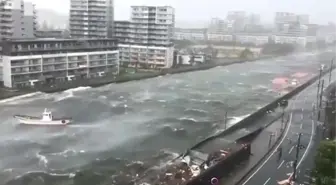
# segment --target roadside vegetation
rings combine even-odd
[[[315,158],[315,168],[312,175],[315,180],[314,185],[334,185],[336,184],[335,175],[335,168],[336,160],[335,162],[336,154],[336,144],[335,140],[331,141],[322,141],[319,147],[318,152]]]

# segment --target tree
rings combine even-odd
[[[247,58],[253,57],[253,53],[250,49],[246,48],[241,52],[240,57],[240,58],[245,59],[249,59]]]
[[[315,158],[315,168],[313,172],[313,177],[316,179],[315,184],[318,185],[333,185],[336,183],[335,178],[335,162],[336,151],[335,153],[336,147],[336,142],[334,141],[322,141],[320,145],[318,151],[318,152]]]

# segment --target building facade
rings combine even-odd
[[[119,52],[117,49],[117,41],[114,39],[87,39],[83,40],[67,39],[34,39],[32,40],[17,40],[5,41],[1,43],[2,51],[2,73],[4,85],[7,87],[22,87],[34,85],[38,83],[43,83],[56,82],[76,79],[81,78],[88,78],[105,75],[111,73],[115,74],[119,72]]]
[[[34,4],[30,2],[24,2],[24,15],[23,19],[24,27],[24,37],[29,38],[33,38],[36,36],[37,26],[37,18],[35,4]]]
[[[200,41],[206,40],[207,36],[206,31],[205,29],[175,29],[174,39],[177,40],[196,40],[194,41],[202,40]]]
[[[142,63],[147,67],[154,68],[171,67],[173,58],[173,47],[172,40],[174,35],[175,15],[174,8],[167,6],[161,6],[157,7],[153,6],[131,6],[131,21],[115,21],[115,37],[118,39],[120,52],[120,62],[126,67],[143,66],[138,64]],[[152,55],[152,51],[155,51],[156,55]],[[138,61],[138,57],[132,57],[132,56],[141,56]],[[132,59],[126,58],[130,55]],[[145,55],[147,60],[143,60]],[[156,61],[153,64],[152,60]],[[152,65],[147,65],[148,62]]]
[[[235,39],[237,43],[246,44],[253,44],[257,46],[263,45],[268,43],[269,41],[269,36],[266,34],[236,34],[235,37]]]
[[[281,35],[277,34],[279,35],[272,35],[272,39],[275,43],[282,44],[294,44],[299,45],[303,47],[305,47],[307,43],[307,38],[304,36],[293,36],[285,35]]]
[[[233,42],[234,40],[234,36],[229,34],[218,34],[209,33],[207,34],[207,38],[209,41],[213,41],[228,42]]]
[[[37,25],[35,5],[31,3],[25,2],[22,0],[7,0],[0,3],[0,39],[3,38],[34,38]]]
[[[72,38],[112,38],[113,34],[114,26],[113,27],[114,19],[114,11],[113,0],[70,0],[70,11],[69,24],[70,34]]]
[[[69,31],[65,30],[38,30],[36,33],[36,37],[39,38],[67,38],[70,36],[66,33]]]

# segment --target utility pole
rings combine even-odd
[[[280,131],[282,132],[283,131],[284,123],[284,113],[285,115],[284,110],[286,108],[282,107],[282,112],[281,123],[281,127]]]
[[[330,70],[329,73],[329,85],[331,83],[331,79],[333,66],[334,58],[331,60]]]
[[[224,123],[224,128],[226,131],[227,127],[227,111],[225,112]]]
[[[324,80],[322,80],[322,83],[320,93],[318,109],[318,120],[319,120],[321,115],[319,114],[321,114],[322,100],[323,92],[324,84]]]
[[[320,94],[320,101],[319,106],[321,109],[322,103],[323,92],[324,86],[324,80],[322,80],[322,84]]]
[[[298,158],[299,156],[300,142],[301,137],[302,133],[299,133],[297,144],[296,151],[296,156],[295,160],[293,164],[293,180],[297,179],[296,178],[296,170]]]
[[[320,80],[322,75],[322,68],[320,68],[320,72],[318,80],[317,94],[317,100],[316,105],[319,105],[319,101],[318,103],[319,97],[320,84]]]

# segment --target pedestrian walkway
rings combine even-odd
[[[222,184],[234,184],[240,180],[252,167],[256,165],[261,158],[265,155],[274,144],[281,135],[281,127],[283,127],[283,124],[281,123],[281,119],[280,119],[273,123],[263,131],[260,134],[251,144],[251,152],[252,154],[247,162],[243,164],[242,163],[241,167],[234,171],[231,176],[225,178],[221,180]]]

